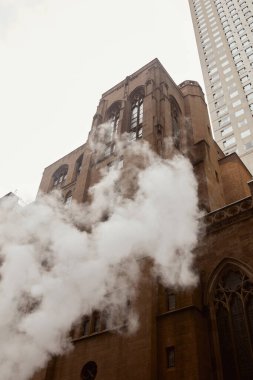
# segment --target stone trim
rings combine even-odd
[[[253,216],[253,208],[252,197],[246,197],[246,198],[226,206],[222,208],[212,212],[204,216],[204,222],[207,227],[207,233],[224,228],[225,226],[233,224],[245,219],[249,218]]]

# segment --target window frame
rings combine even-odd
[[[130,123],[129,126],[129,137],[130,141],[134,141],[142,138],[143,136],[143,127],[144,105],[144,95],[142,92],[138,91],[132,96],[131,101]]]
[[[243,264],[234,259],[224,259],[218,266],[209,280],[209,284],[207,287],[207,292],[205,296],[205,302],[209,309],[209,316],[212,327],[212,347],[215,358],[218,371],[221,375],[224,370],[224,351],[223,354],[223,363],[222,361],[220,341],[221,337],[219,335],[217,317],[218,304],[223,304],[224,308],[228,306],[223,302],[232,302],[232,298],[224,298],[222,295],[222,287],[220,287],[220,283],[224,280],[229,273],[233,272],[240,273],[244,279],[242,283],[245,279],[251,285],[244,288],[248,294],[241,290],[241,287],[237,287],[234,291],[241,292],[240,294],[244,296],[244,301],[243,308],[246,302],[250,303],[250,313],[253,314],[253,276]],[[244,325],[247,326],[247,339],[250,340],[250,347],[252,350],[253,344],[253,319],[249,323],[248,315],[249,311],[243,310],[243,316]],[[237,377],[240,370],[238,370],[238,351],[235,350],[235,346],[233,346],[233,360],[237,363],[236,365]],[[236,334],[236,330],[234,331],[231,330],[231,322],[229,318],[229,327],[228,329],[232,335]],[[227,308],[227,312],[230,313],[230,309]],[[219,291],[221,295],[219,299]],[[235,352],[237,356],[234,358]],[[250,330],[249,331],[249,324],[250,324]],[[233,345],[235,344],[233,339]],[[249,307],[249,304],[246,306]]]
[[[62,165],[53,173],[52,178],[52,184],[51,189],[59,187],[57,186],[63,187],[65,184],[68,172],[68,166],[66,163],[65,165]]]

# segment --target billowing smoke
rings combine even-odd
[[[150,150],[147,144],[143,142],[128,143],[124,140],[116,144],[115,151],[119,159],[101,174],[101,180],[91,190],[91,203],[80,205],[73,203],[70,208],[64,205],[59,194],[41,196],[33,203],[25,207],[19,207],[13,199],[2,200],[0,206],[1,217],[0,228],[0,368],[1,379],[12,380],[18,375],[20,380],[28,380],[37,368],[43,367],[52,355],[61,354],[71,348],[69,332],[82,316],[90,314],[94,310],[107,310],[108,322],[113,328],[122,322],[116,316],[124,315],[126,303],[135,297],[140,270],[140,264],[147,259],[152,267],[152,276],[158,276],[165,286],[192,286],[197,280],[192,268],[194,259],[193,250],[197,242],[199,226],[198,220],[199,216],[197,193],[197,186],[190,163],[183,156],[177,155],[171,160],[163,159]],[[93,142],[94,160],[98,159],[106,147]],[[136,316],[132,315],[128,320],[129,330],[133,332],[137,323]],[[119,160],[124,155],[124,161]]]

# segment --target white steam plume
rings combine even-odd
[[[96,310],[108,309],[112,314],[115,309],[124,310],[127,300],[133,298],[138,281],[139,267],[142,258],[147,257],[153,264],[153,275],[159,275],[165,285],[190,286],[196,282],[196,277],[192,269],[194,256],[192,251],[197,242],[199,225],[198,220],[199,215],[197,193],[197,186],[190,163],[182,156],[175,156],[173,160],[164,160],[151,151],[145,142],[128,143],[120,141],[116,146],[119,156],[125,155],[123,168],[116,164],[102,174],[101,181],[91,189],[92,203],[83,205],[73,204],[68,209],[57,194],[42,196],[35,202],[23,208],[16,205],[13,199],[2,200],[0,206],[1,217],[0,226],[0,375],[3,380],[13,380],[18,373],[19,380],[28,380],[37,368],[44,367],[50,356],[64,353],[71,345],[67,336],[72,326],[84,315]],[[100,144],[96,154],[99,155],[105,147]],[[135,319],[129,321],[130,330],[134,325]]]

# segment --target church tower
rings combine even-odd
[[[252,340],[253,330],[253,261],[252,257],[253,239],[250,232],[253,226],[252,186],[250,173],[235,153],[225,156],[212,137],[207,108],[202,90],[198,83],[188,80],[177,86],[157,58],[149,63],[104,93],[101,98],[92,122],[91,135],[102,123],[110,122],[112,136],[127,133],[129,140],[145,140],[158,155],[169,159],[179,153],[190,159],[198,182],[199,207],[203,210],[205,231],[197,248],[198,256],[196,267],[199,277],[197,288],[185,290],[164,288],[159,282],[149,277],[146,262],[143,266],[143,275],[138,286],[138,294],[133,303],[140,317],[138,332],[128,335],[125,331],[119,333],[109,329],[102,314],[95,309],[91,315],[85,315],[71,333],[74,349],[65,356],[53,358],[46,368],[36,374],[32,380],[94,380],[174,380],[249,379],[253,377]],[[101,169],[109,166],[117,159],[113,139],[109,139],[100,157],[96,157],[87,142],[45,169],[40,186],[40,191],[47,193],[56,188],[61,189],[65,202],[70,205],[72,199],[81,202],[89,201],[88,189],[99,181]],[[240,347],[244,347],[246,356],[244,361]],[[124,156],[121,163],[124,167]]]

